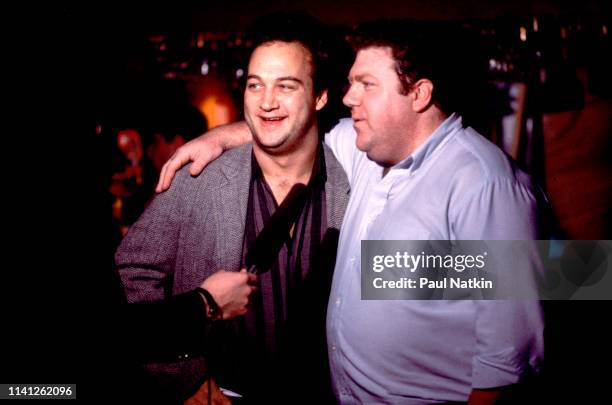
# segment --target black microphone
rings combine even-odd
[[[307,193],[307,188],[304,184],[296,183],[292,188],[287,196],[268,220],[264,227],[250,247],[245,260],[248,272],[260,274],[270,270],[282,247],[283,243],[287,240],[291,227],[301,212]]]

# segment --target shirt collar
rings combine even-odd
[[[440,124],[426,141],[410,155],[392,167],[391,169],[406,169],[413,172],[420,168],[426,159],[453,133],[462,127],[462,120],[460,115],[453,113]]]

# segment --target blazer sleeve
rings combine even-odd
[[[175,184],[167,191],[156,196],[141,216],[131,227],[119,246],[115,255],[115,263],[120,276],[129,303],[145,301],[158,301],[169,295],[172,286],[172,282],[176,261],[181,226],[186,214],[187,197],[184,193],[184,179],[180,176],[175,179]]]
[[[163,392],[177,401],[184,400],[193,394],[205,380],[207,370],[203,352],[209,332],[203,319],[204,311],[198,297],[190,293],[171,297],[171,293],[181,233],[185,221],[194,202],[193,189],[195,185],[185,170],[181,170],[169,190],[156,196],[136,223],[132,225],[116,252],[115,263],[122,282],[128,303],[125,315],[125,345],[129,346],[130,357],[142,365],[154,385]]]

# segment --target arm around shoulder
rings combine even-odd
[[[192,162],[188,172],[193,176],[200,174],[204,167],[217,158],[226,150],[242,145],[251,141],[252,137],[250,130],[244,121],[228,124],[221,126],[215,128],[181,146],[165,164],[162,169],[156,190],[159,193],[163,191],[168,190],[177,171],[187,163]]]

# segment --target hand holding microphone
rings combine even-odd
[[[209,292],[218,306],[224,320],[243,315],[247,312],[247,307],[249,300],[249,296],[256,290],[257,276],[243,269],[239,272],[230,272],[222,270],[215,273],[209,277],[202,283],[201,287]]]

